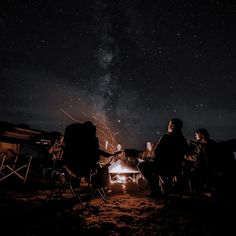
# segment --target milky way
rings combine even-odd
[[[157,141],[161,134],[166,132],[166,126],[170,118],[177,117],[184,121],[184,133],[188,139],[194,138],[194,129],[201,127],[207,128],[214,139],[227,139],[236,138],[235,126],[236,114],[236,92],[235,41],[236,4],[232,1],[158,1],[91,1],[72,1],[68,2],[58,1],[4,1],[0,2],[0,15],[1,85],[0,89],[1,121],[26,124],[33,128],[49,131],[57,130],[64,132],[66,125],[78,121],[92,120],[98,127],[98,132],[106,134],[101,143],[111,136],[125,148],[143,148],[147,138]]]

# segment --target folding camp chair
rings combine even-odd
[[[7,179],[11,177],[16,177],[23,181],[23,183],[25,183],[27,179],[28,174],[32,158],[32,154],[29,153],[25,154],[14,154],[16,155],[12,158],[8,158],[7,152],[1,152],[0,157],[1,158],[0,161],[1,162],[0,167],[0,182]]]
[[[105,188],[108,184],[109,179],[108,174],[108,166],[99,167],[94,170],[91,169],[87,176],[83,174],[79,176],[74,174],[68,167],[64,166],[59,170],[53,171],[52,178],[52,186],[50,196],[50,200],[56,200],[60,199],[65,198],[65,194],[69,191],[72,195],[73,199],[79,202],[81,206],[84,210],[90,206],[91,202],[98,194],[104,202],[108,201],[106,193]]]
[[[109,183],[109,176],[108,167],[110,164],[110,163],[103,165],[101,165],[98,163],[97,167],[93,173],[91,173],[90,180],[90,195],[89,199],[87,203],[87,207],[89,207],[91,202],[97,194],[101,197],[104,202],[107,202],[108,198],[107,199],[106,188]]]
[[[92,200],[98,192],[98,194],[104,201],[108,201],[105,192],[105,186],[103,181],[99,180],[101,169],[98,164],[100,159],[100,156],[98,140],[96,136],[96,127],[90,122],[86,122],[84,123],[76,123],[68,125],[66,128],[64,136],[64,150],[62,158],[62,162],[64,167],[63,173],[65,178],[65,182],[61,185],[61,189],[55,192],[53,189],[51,196],[60,195],[66,191],[69,188],[75,198],[78,199],[84,208],[89,206]],[[86,195],[86,200],[84,203],[81,195]],[[85,183],[80,182],[81,179],[86,179]],[[110,179],[107,177],[107,181]]]
[[[83,209],[85,209],[85,206],[81,199],[80,193],[77,189],[78,186],[79,188],[80,182],[80,178],[79,178],[75,175],[65,166],[55,165],[54,161],[53,165],[50,182],[51,184],[51,190],[49,198],[49,200],[55,200],[62,199],[64,194],[66,194],[67,190],[69,190],[72,195],[74,200],[78,201]],[[56,168],[54,167],[57,166]]]

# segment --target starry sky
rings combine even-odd
[[[175,117],[182,119],[184,123],[183,132],[187,139],[194,139],[195,128],[203,127],[209,130],[212,138],[224,140],[236,138],[236,33],[235,29],[236,19],[236,2],[224,0],[118,0],[80,0],[68,1],[52,0],[48,1],[38,0],[0,0],[0,7],[0,120],[20,124],[24,124],[39,130],[64,132],[66,125],[79,121],[92,120],[108,137],[112,136],[116,142],[122,143],[123,147],[140,149],[146,141],[150,139],[156,142],[161,135],[166,132],[168,120]]]

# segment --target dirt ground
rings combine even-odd
[[[15,189],[7,189],[1,186],[1,199],[0,203],[1,219],[0,223],[1,231],[8,235],[12,235],[17,233],[17,235],[86,235],[90,234],[105,235],[169,235],[179,235],[183,236],[192,235],[234,235],[234,223],[235,205],[227,201],[219,202],[206,195],[197,196],[179,195],[170,195],[163,199],[157,199],[148,197],[148,189],[125,192],[120,189],[111,192],[107,194],[108,202],[103,201],[100,195],[96,195],[91,202],[90,206],[87,210],[82,210],[81,204],[73,198],[70,192],[65,192],[63,196],[60,200],[50,200],[50,190],[43,188],[22,187]]]

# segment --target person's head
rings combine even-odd
[[[116,148],[118,151],[122,150],[122,146],[119,142],[116,147]]]
[[[197,141],[206,140],[207,142],[210,138],[209,132],[205,129],[203,128],[199,128],[201,129],[197,129],[195,132],[195,137]]]
[[[146,145],[146,149],[149,151],[152,151],[153,146],[151,141],[147,141]]]
[[[182,120],[181,120],[177,118],[174,118],[170,120],[168,124],[168,132],[170,133],[174,131],[181,131],[183,126],[183,124]]]
[[[60,135],[56,140],[56,142],[62,144],[64,140],[64,136],[62,135]]]
[[[53,142],[55,144],[62,144],[64,140],[64,137],[61,133],[57,132],[59,133],[55,132],[55,136]]]

